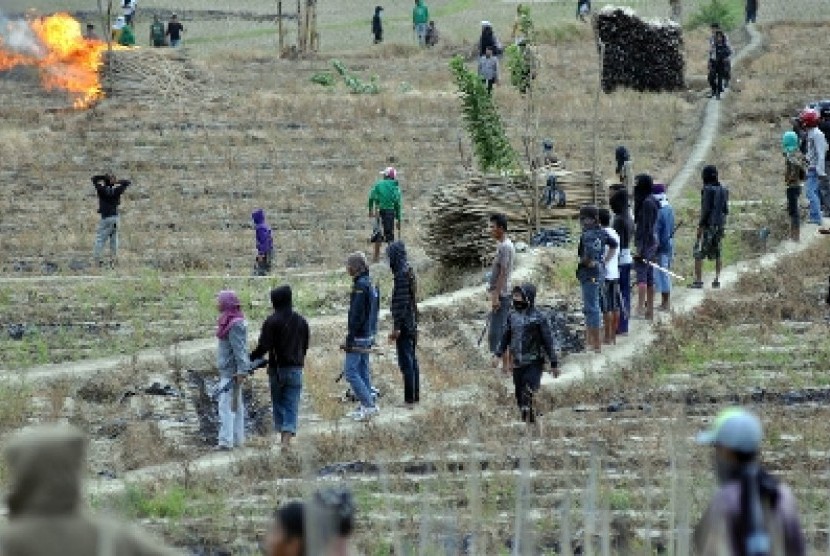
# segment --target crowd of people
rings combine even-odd
[[[159,15],[155,14],[149,29],[149,45],[156,48],[165,47],[177,47],[181,46],[183,34],[185,30],[176,13],[172,13],[166,25],[161,20]],[[125,0],[123,6],[123,15],[117,17],[113,23],[110,32],[110,38],[116,44],[123,46],[135,46],[137,42],[135,33],[137,4],[136,0]],[[87,23],[84,37],[89,40],[100,40],[93,23]]]

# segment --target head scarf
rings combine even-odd
[[[217,299],[220,311],[221,311],[217,321],[216,337],[220,339],[226,339],[232,326],[245,319],[239,299],[236,293],[230,290],[224,290],[219,292]]]

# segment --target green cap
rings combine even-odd
[[[799,145],[799,140],[797,134],[793,131],[788,131],[783,134],[782,139],[782,148],[784,152],[789,154],[794,152],[798,149]]]
[[[698,433],[697,440],[698,444],[717,445],[740,453],[751,454],[759,452],[763,434],[760,419],[752,413],[742,408],[728,408],[721,412],[715,420],[711,429]]]

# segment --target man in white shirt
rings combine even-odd
[[[822,132],[818,127],[820,120],[819,112],[812,109],[805,109],[799,116],[800,123],[807,131],[807,150],[806,157],[808,166],[806,184],[806,195],[809,202],[809,222],[820,225],[822,224],[821,200],[819,193],[819,179],[826,179],[825,159],[828,146],[827,140]]]
[[[619,266],[619,249],[606,245],[604,259],[605,267],[605,281],[601,291],[601,307],[603,315],[604,335],[604,343],[610,345],[616,344],[616,332],[618,328],[620,315]],[[619,233],[611,226],[611,212],[607,209],[599,209],[599,222],[606,234],[610,237],[619,245],[620,241]]]
[[[123,5],[123,10],[125,22],[128,26],[129,25],[135,29],[134,23],[134,19],[137,5],[137,0],[124,0]]]

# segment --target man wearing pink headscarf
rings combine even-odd
[[[216,333],[218,339],[217,366],[220,376],[220,391],[218,399],[218,408],[220,423],[217,450],[230,450],[244,445],[244,407],[241,386],[242,381],[251,372],[251,364],[248,356],[247,341],[247,326],[238,296],[231,290],[222,290],[217,296],[217,308],[219,312]]]

